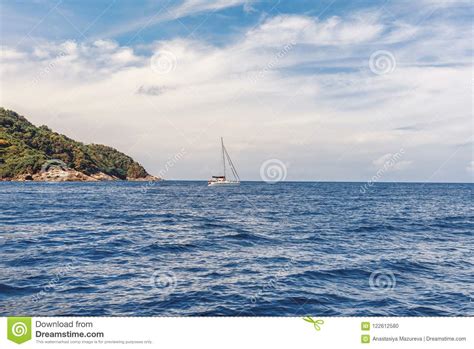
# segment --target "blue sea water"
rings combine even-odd
[[[370,187],[364,194],[360,183],[278,183],[273,185],[255,182],[244,182],[240,187],[208,188],[205,182],[182,182],[153,183],[123,182],[75,183],[0,183],[0,315],[54,315],[215,316],[298,316],[302,315],[339,316],[474,316],[474,241],[473,184],[425,184],[381,183]]]

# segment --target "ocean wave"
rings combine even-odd
[[[197,316],[201,315],[298,316],[313,313],[336,316],[474,316],[470,296],[474,279],[470,254],[473,248],[472,185],[376,184],[365,196],[359,193],[360,183],[280,183],[274,186],[261,183],[245,183],[231,190],[209,190],[204,182],[157,182],[149,191],[137,190],[137,183],[111,182],[98,185],[90,183],[69,183],[47,186],[37,183],[1,183],[0,198],[9,207],[0,213],[0,266],[3,278],[0,284],[0,306],[4,314],[22,313],[34,315]],[[396,282],[385,292],[370,287],[370,277],[376,271],[384,271],[394,276]],[[48,284],[54,285],[40,303],[31,303],[30,297]],[[73,266],[64,273],[57,272],[70,262]]]

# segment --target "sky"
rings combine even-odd
[[[0,106],[17,111],[38,126],[44,124],[56,131],[83,142],[110,145],[139,161],[150,173],[169,179],[205,179],[220,173],[220,136],[224,137],[226,147],[243,180],[352,181],[474,182],[472,97],[472,3],[467,0],[252,1],[242,0],[121,1],[117,0],[81,1],[0,1],[0,6]]]

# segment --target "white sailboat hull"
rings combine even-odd
[[[215,182],[208,182],[208,186],[236,186],[240,185],[240,182],[232,181],[217,181]]]

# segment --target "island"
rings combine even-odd
[[[37,127],[16,112],[0,107],[0,181],[102,181],[117,180],[140,181],[159,181],[161,178],[150,175],[140,164],[125,154],[109,146],[98,144],[85,144],[53,131],[45,125]]]

